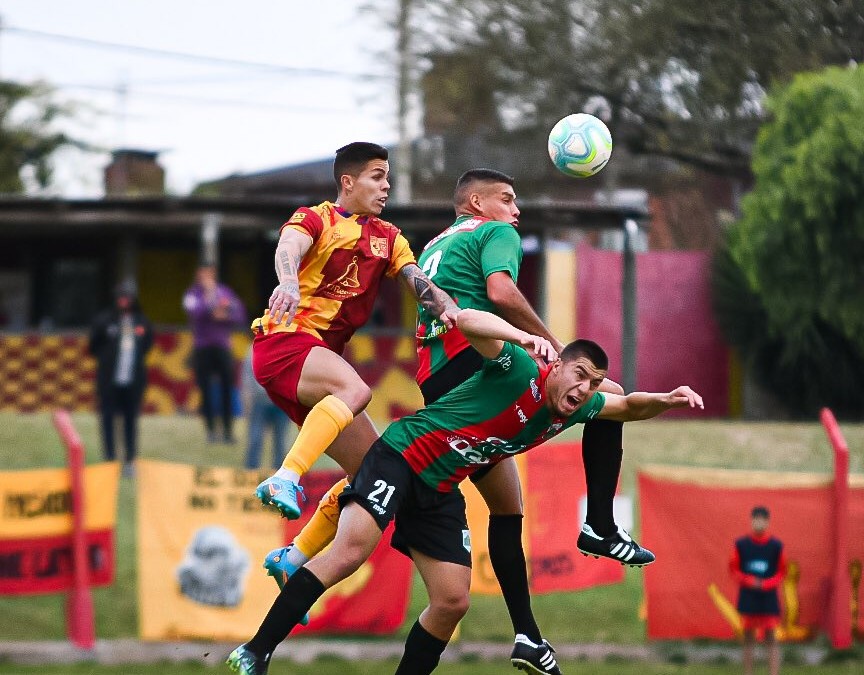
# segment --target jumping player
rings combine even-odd
[[[279,470],[259,485],[255,492],[265,505],[272,504],[287,518],[299,517],[298,494],[302,495],[299,479],[325,450],[349,473],[356,471],[362,457],[355,448],[368,448],[379,436],[364,410],[371,397],[371,390],[340,354],[353,333],[369,319],[381,278],[399,276],[419,304],[449,326],[451,314],[457,309],[449,297],[432,284],[416,264],[407,241],[397,228],[378,217],[386,204],[390,188],[388,150],[374,143],[354,142],[335,151],[334,176],[339,189],[336,201],[298,209],[282,228],[275,256],[279,283],[271,295],[266,313],[253,322],[253,368],[257,381],[267,390],[268,396],[302,428]],[[345,485],[341,482],[332,492],[337,495]]]
[[[583,340],[569,344],[559,357],[547,339],[524,333],[493,314],[465,308],[456,315],[457,326],[485,360],[482,370],[434,403],[392,424],[368,451],[355,478],[339,499],[343,507],[333,546],[290,576],[253,639],[231,652],[227,664],[243,675],[266,675],[271,654],[325,590],[354,572],[371,554],[390,521],[397,517],[393,546],[412,557],[427,587],[430,601],[409,634],[397,675],[423,675],[433,671],[457,624],[467,611],[470,580],[470,542],[463,498],[457,484],[475,469],[536,447],[572,425],[598,417],[623,421],[647,419],[674,407],[702,407],[701,397],[686,386],[665,394],[634,393],[626,396],[598,392],[608,367],[607,355],[595,343]],[[539,366],[534,358],[553,360],[550,366]],[[631,541],[632,554],[627,563],[640,547]]]

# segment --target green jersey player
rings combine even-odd
[[[686,385],[666,394],[637,392],[626,396],[598,392],[609,364],[604,351],[592,341],[579,340],[564,348],[560,357],[547,339],[523,332],[493,314],[465,308],[456,314],[456,325],[485,360],[482,370],[433,404],[392,424],[368,451],[355,478],[339,499],[343,506],[333,546],[290,576],[254,637],[229,655],[228,664],[243,675],[265,675],[273,649],[283,640],[325,590],[354,572],[372,553],[388,523],[396,519],[393,546],[411,556],[427,587],[430,602],[410,631],[397,675],[422,675],[433,671],[456,626],[467,610],[470,581],[470,544],[464,502],[457,484],[473,469],[534,448],[573,424],[597,418],[625,421],[648,419],[674,407],[702,407],[702,399]],[[621,561],[634,560],[641,547],[631,541]],[[540,367],[535,360],[551,360],[551,365]]]

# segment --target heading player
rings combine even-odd
[[[433,671],[457,624],[467,611],[470,580],[470,544],[463,498],[457,484],[474,469],[534,448],[572,425],[598,417],[626,421],[650,418],[674,407],[702,407],[702,399],[687,386],[665,394],[634,393],[626,396],[598,392],[608,366],[606,354],[593,342],[582,340],[569,344],[559,357],[547,339],[525,333],[492,314],[466,308],[456,315],[457,325],[485,360],[483,368],[464,383],[429,406],[390,425],[365,456],[361,468],[340,498],[343,508],[333,546],[290,576],[253,639],[231,652],[227,664],[243,675],[265,675],[271,654],[325,590],[354,572],[371,554],[391,520],[398,516],[392,546],[412,557],[427,587],[430,602],[410,631],[397,675],[422,675]],[[552,365],[542,367],[517,343],[531,349],[533,357],[553,360]]]

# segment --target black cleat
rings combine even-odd
[[[587,523],[582,526],[577,542],[577,549],[585,555],[592,555],[596,558],[605,557],[633,567],[643,567],[655,561],[655,555],[650,551],[642,547],[630,537],[628,533],[619,527],[616,533],[608,537],[599,537]]]
[[[536,645],[523,635],[518,635],[511,656],[511,664],[516,668],[525,672],[546,675],[562,675],[554,655],[555,651],[548,642],[544,639],[541,644]]]

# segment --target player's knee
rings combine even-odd
[[[355,416],[364,410],[372,399],[372,391],[370,387],[358,377],[357,379],[342,388],[334,394],[346,404],[352,411]]]
[[[430,599],[430,609],[440,616],[442,619],[454,624],[459,622],[466,614],[470,606],[470,598],[467,592],[450,592],[438,594],[435,597]]]

